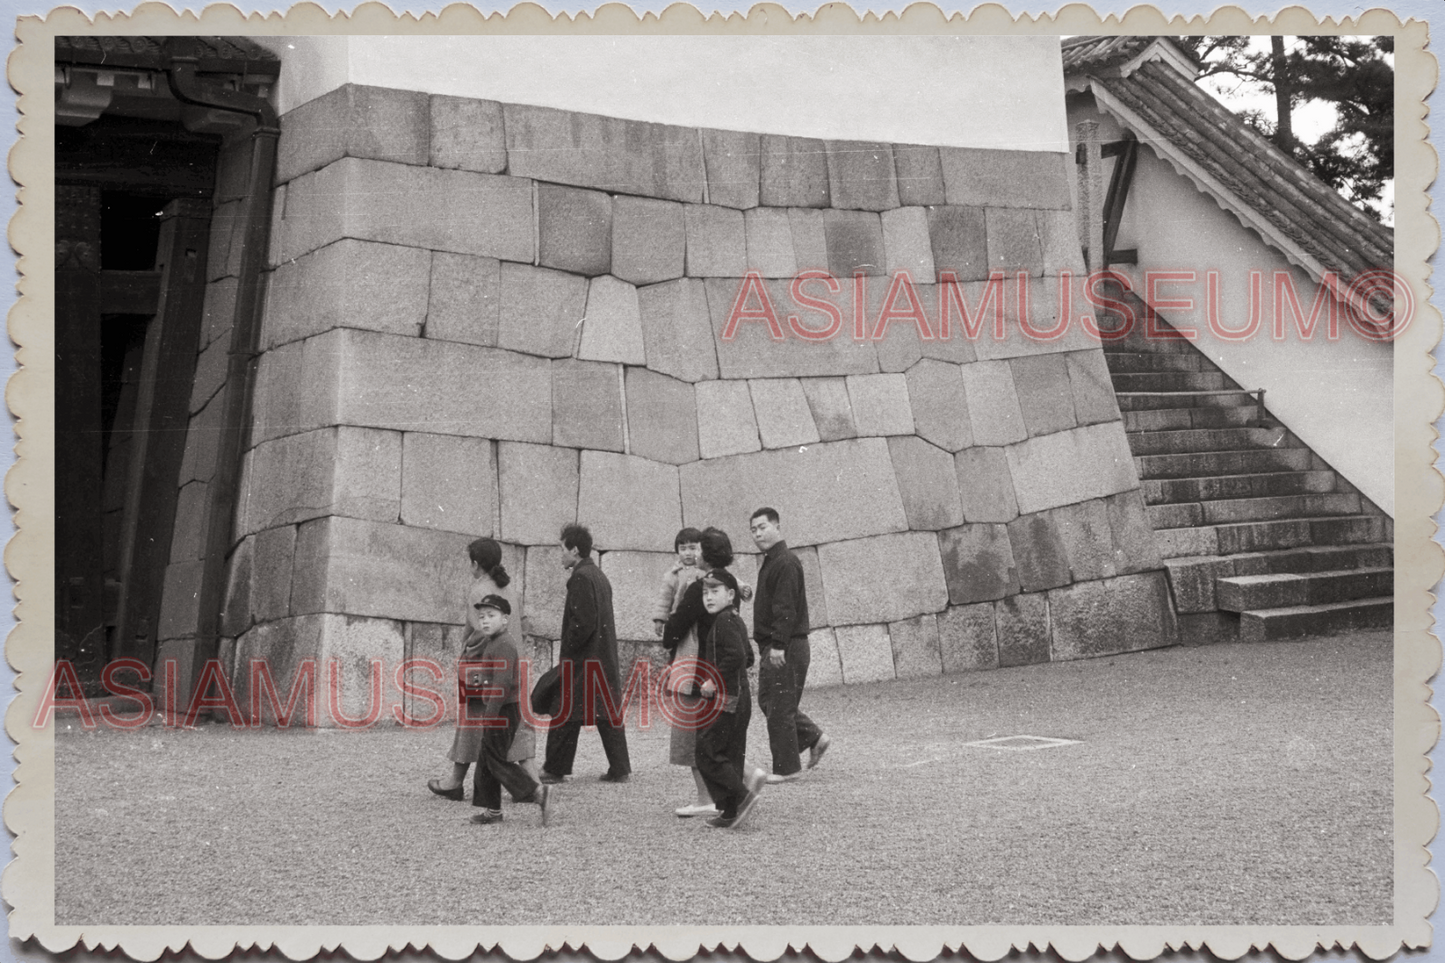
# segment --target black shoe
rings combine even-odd
[[[546,785],[559,784],[563,782],[566,776],[556,775],[547,771],[543,770],[540,775],[539,782]]]
[[[599,777],[599,781],[606,783],[627,783],[630,779],[630,773],[616,773],[609,771]]]
[[[484,809],[483,811],[475,814],[470,817],[470,823],[477,825],[488,825],[503,822],[503,815],[500,813],[493,813]]]
[[[428,780],[427,787],[432,793],[443,798],[454,801],[461,801],[464,797],[464,788],[460,785],[451,789],[443,788],[437,779],[433,778]]]
[[[724,829],[731,828],[737,821],[737,817],[730,818],[720,815],[707,819],[707,824],[711,827]]]

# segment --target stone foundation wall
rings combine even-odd
[[[613,587],[625,657],[658,658],[648,611],[680,525],[724,527],[738,551],[752,550],[747,517],[758,505],[775,505],[807,571],[815,643],[810,684],[852,683],[1066,659],[1172,644],[1176,626],[1101,348],[1082,329],[1089,310],[1076,280],[1060,290],[1060,271],[1081,271],[1064,154],[836,142],[678,127],[352,84],[284,116],[267,310],[226,620],[240,682],[251,657],[455,660],[470,538],[488,534],[504,542],[526,633],[544,666],[559,628],[564,583],[555,541],[564,521],[588,524]],[[961,333],[960,299],[978,324],[990,292],[1002,310],[999,333],[989,312],[976,339]],[[1063,294],[1071,298],[1061,336],[1039,341],[1021,331],[1057,327]],[[841,330],[828,341],[802,338],[834,321]],[[791,281],[810,268],[838,278]],[[751,581],[755,558],[743,555],[738,568]],[[764,295],[784,339],[765,321]],[[946,307],[953,336],[940,337]]]

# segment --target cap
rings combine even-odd
[[[510,605],[506,599],[496,594],[488,594],[479,601],[473,604],[473,609],[491,608],[495,609],[508,616],[511,614]]]
[[[704,583],[722,584],[736,593],[740,587],[734,575],[725,568],[715,567],[706,572],[703,577]]]

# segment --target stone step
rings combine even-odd
[[[1261,449],[1146,455],[1134,457],[1137,474],[1142,479],[1181,478],[1268,473],[1286,471],[1303,471],[1313,468],[1314,456],[1308,448],[1291,448]]]
[[[1156,352],[1112,349],[1106,348],[1104,353],[1107,367],[1112,374],[1176,371],[1202,371],[1215,370],[1213,365],[1200,353]]]
[[[1109,340],[1108,335],[1121,329],[1123,321],[1113,312],[1103,310],[1096,312],[1099,329],[1107,338],[1102,342],[1106,350],[1124,352],[1189,355],[1202,356],[1199,351],[1188,339],[1150,337],[1146,332],[1146,327],[1142,316],[1137,316],[1134,326],[1121,338]],[[1162,323],[1158,328],[1167,331],[1172,329]]]
[[[1111,380],[1116,392],[1183,391],[1216,390],[1237,387],[1223,373],[1215,371],[1170,371],[1164,372],[1111,374]]]
[[[1282,427],[1266,428],[1230,427],[1223,428],[1189,429],[1130,432],[1127,436],[1132,453],[1137,456],[1164,454],[1177,454],[1254,449],[1277,449],[1303,447]]]
[[[1284,574],[1298,576],[1313,573],[1365,569],[1393,569],[1393,547],[1385,543],[1369,543],[1358,545],[1336,546],[1313,546],[1227,555],[1180,556],[1164,560],[1177,611],[1182,614],[1216,611],[1216,587],[1219,580],[1236,577]]]
[[[1331,493],[1211,500],[1146,506],[1152,528],[1159,530],[1245,522],[1332,516],[1354,515],[1362,511],[1359,496],[1352,493]]]
[[[1325,604],[1294,606],[1248,611],[1240,614],[1239,642],[1261,642],[1307,636],[1337,634],[1350,631],[1390,628],[1393,624],[1394,597],[1383,597]]]
[[[1393,593],[1393,567],[1377,567],[1308,573],[1285,573],[1217,578],[1215,585],[1218,609],[1237,613],[1294,606],[1309,606],[1388,596]]]
[[[1178,408],[1183,407],[1216,408],[1248,406],[1252,412],[1257,404],[1255,397],[1241,390],[1222,393],[1199,393],[1168,391],[1122,391],[1116,386],[1116,397],[1121,411],[1134,411]]]
[[[1334,492],[1337,478],[1332,470],[1292,471],[1190,478],[1150,479],[1140,482],[1146,505],[1160,505],[1221,499],[1240,499]]]
[[[1252,404],[1223,407],[1194,407],[1132,410],[1123,412],[1125,432],[1245,427],[1257,419],[1257,408]]]
[[[1375,515],[1347,516],[1248,522],[1156,530],[1156,541],[1162,558],[1169,559],[1185,556],[1231,555],[1242,553],[1311,546],[1377,543],[1385,538],[1384,517]]]

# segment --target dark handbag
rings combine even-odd
[[[555,716],[560,712],[562,699],[561,664],[559,663],[548,670],[539,678],[530,696],[530,703],[533,713],[537,715]]]

